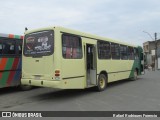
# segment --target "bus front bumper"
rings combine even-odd
[[[29,85],[33,86],[46,87],[57,88],[61,88],[61,82],[60,81],[48,80],[39,80],[27,79],[23,79],[22,77],[21,82],[21,84],[24,85]]]

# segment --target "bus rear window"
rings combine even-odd
[[[24,44],[24,55],[27,56],[44,56],[51,55],[53,52],[54,35],[54,34],[52,30],[48,31],[44,31],[36,32],[29,34],[25,35]]]

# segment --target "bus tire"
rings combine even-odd
[[[105,90],[107,83],[107,78],[104,74],[100,74],[98,78],[97,87],[97,91],[100,91],[98,92]]]
[[[134,74],[131,80],[134,81],[138,79],[138,72],[135,68],[134,73]]]

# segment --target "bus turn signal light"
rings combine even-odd
[[[55,70],[55,76],[58,77],[60,76],[60,70]]]
[[[60,73],[60,70],[55,70],[56,75],[58,73]]]

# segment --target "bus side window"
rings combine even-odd
[[[10,55],[12,55],[16,53],[15,46],[15,41],[4,41],[3,50],[3,54]]]
[[[18,45],[18,50],[20,55],[22,53],[22,49],[20,45]]]
[[[128,47],[128,56],[130,60],[134,60],[135,59],[134,56],[134,51],[133,47]]]
[[[120,45],[120,55],[122,60],[127,60],[128,59],[127,50],[128,52],[127,47],[128,46],[122,45]]]
[[[105,41],[98,41],[98,58],[101,59],[110,59],[111,58],[110,47],[110,43]]]
[[[22,53],[22,41],[17,41],[17,46],[18,54],[21,55]]]
[[[2,42],[0,42],[0,56],[2,53]]]
[[[63,58],[68,59],[81,59],[82,57],[82,49],[81,38],[76,36],[68,35],[63,35],[62,40],[62,50]]]
[[[138,59],[139,57],[138,53],[138,49],[136,48],[134,48],[134,53],[135,59]]]
[[[111,47],[112,59],[120,59],[120,49],[119,44],[115,43],[111,43]]]

